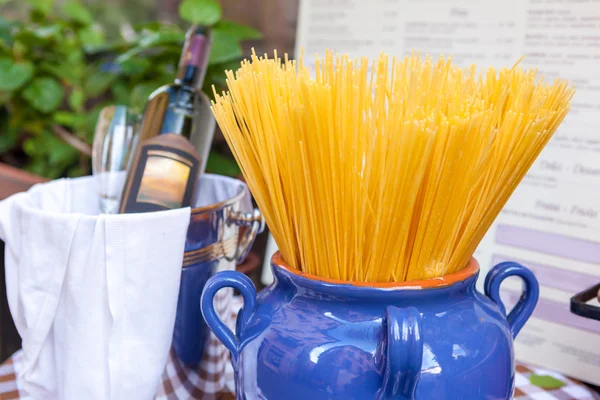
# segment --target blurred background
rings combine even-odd
[[[216,21],[213,53],[204,91],[212,97],[211,85],[223,89],[224,69],[235,68],[241,58],[248,55],[253,47],[258,53],[274,51],[293,52],[298,0],[253,0],[249,1],[217,0],[156,1],[148,0],[87,0],[7,0],[1,1],[0,34],[2,41],[0,48],[0,161],[50,179],[62,176],[89,175],[89,149],[99,108],[111,102],[141,108],[152,89],[172,81],[181,49],[184,31],[190,24]],[[217,134],[207,171],[233,176],[238,173],[235,163],[231,163],[221,135]]]

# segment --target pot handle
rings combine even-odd
[[[386,358],[382,390],[378,400],[413,400],[422,367],[423,345],[420,312],[414,307],[400,308],[393,306],[387,306],[386,311],[387,329],[386,333],[387,341]]]
[[[249,252],[258,234],[262,233],[265,228],[265,221],[259,210],[255,208],[252,212],[245,213],[235,212],[229,218],[230,223],[237,224],[235,225],[246,227],[246,230],[237,247],[233,257],[224,257],[229,261],[235,260],[237,264],[241,264],[245,259]]]
[[[507,319],[513,339],[514,339],[532,314],[539,298],[539,284],[534,274],[527,268],[515,262],[502,262],[494,267],[487,275],[485,281],[485,294],[493,300],[500,308],[503,314],[506,315],[506,311],[499,294],[501,284],[505,279],[511,276],[517,276],[521,278],[525,285],[523,292],[519,300],[507,317]]]
[[[209,278],[203,291],[200,302],[202,314],[207,324],[216,336],[231,353],[233,366],[236,366],[240,354],[247,342],[243,336],[256,307],[256,290],[252,281],[245,275],[239,272],[233,271],[222,271]],[[236,289],[242,294],[244,301],[243,308],[239,311],[237,321],[235,334],[221,321],[214,308],[213,300],[216,293],[221,289],[226,287],[231,287]]]

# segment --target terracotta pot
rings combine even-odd
[[[27,190],[35,184],[47,181],[45,178],[35,175],[29,173],[3,163],[0,163],[0,200],[10,196],[10,195]]]

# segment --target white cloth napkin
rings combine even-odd
[[[23,357],[20,378],[26,392],[36,400],[152,399],[156,392],[167,358],[172,338],[186,234],[190,218],[190,208],[144,214],[98,215],[97,187],[92,177],[73,179],[64,179],[34,186],[28,192],[15,195],[0,203],[0,239],[5,240],[5,262],[8,301],[15,324],[23,340]]]

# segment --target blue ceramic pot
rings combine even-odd
[[[201,308],[208,325],[230,351],[235,372],[238,399],[299,400],[404,399],[503,400],[511,398],[514,388],[513,340],[533,311],[539,292],[537,280],[529,270],[515,263],[500,263],[486,277],[485,296],[476,291],[475,284],[480,268],[474,258],[464,270],[446,277],[402,284],[359,285],[331,281],[301,273],[285,264],[277,253],[272,260],[275,281],[256,296],[254,287],[247,277],[232,271],[226,271],[209,278],[202,295]],[[235,287],[244,296],[244,307],[239,313],[235,335],[221,323],[213,308],[213,297],[222,287]],[[499,296],[500,283],[507,277],[515,275],[523,279],[525,288],[520,301],[507,316]]]

